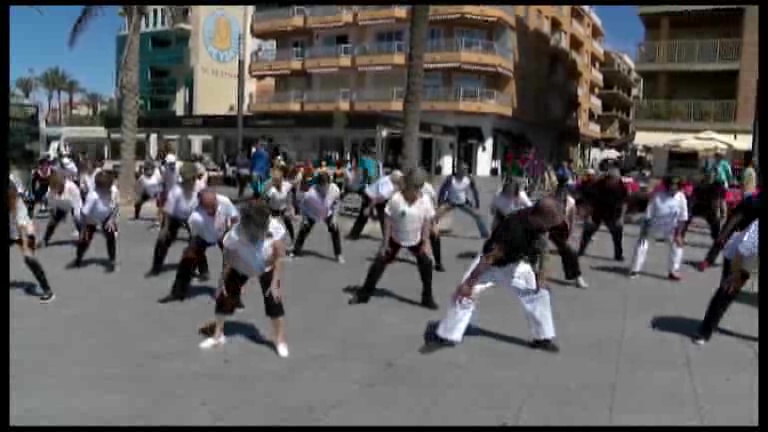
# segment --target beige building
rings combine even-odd
[[[478,175],[488,175],[497,167],[503,151],[521,141],[532,142],[544,157],[567,154],[567,147],[602,136],[597,120],[600,110],[598,94],[604,82],[600,69],[604,60],[602,23],[588,6],[525,6],[437,5],[431,7],[426,54],[422,121],[458,128],[456,136],[422,135],[422,164],[439,168],[446,174],[459,158]],[[383,5],[379,6],[295,6],[255,10],[250,30],[254,38],[275,41],[274,49],[262,49],[252,54],[249,70],[252,77],[275,79],[275,93],[268,98],[256,98],[249,108],[252,113],[288,118],[311,114],[333,114],[341,126],[362,115],[398,116],[402,114],[407,53],[409,6]],[[295,129],[286,135],[292,145],[307,148],[330,146],[345,154],[357,144],[343,126],[302,136]],[[395,133],[386,138],[385,159],[396,158],[401,143]]]
[[[601,70],[604,77],[604,86],[599,95],[602,107],[602,112],[599,117],[603,141],[609,144],[625,144],[634,137],[635,127],[635,105],[639,102],[642,89],[642,79],[636,72],[634,62],[624,53],[612,51],[606,51],[604,66]]]

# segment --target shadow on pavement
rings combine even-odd
[[[245,338],[255,344],[265,346],[271,349],[275,349],[274,345],[271,341],[264,337],[258,328],[252,323],[240,321],[226,321],[224,325],[224,333],[228,336],[240,336]]]
[[[619,275],[627,276],[628,272],[627,267],[621,266],[592,266],[591,268],[597,271],[609,273],[613,273]],[[668,281],[667,277],[656,274],[649,273],[641,271],[638,275],[654,278],[659,280]]]
[[[659,316],[653,318],[651,322],[651,328],[657,331],[676,334],[688,337],[693,337],[697,335],[697,330],[701,322],[699,319],[695,319],[676,316]]]
[[[329,261],[336,262],[336,259],[330,256],[321,254],[317,252],[310,250],[304,250],[306,251],[302,251],[300,255],[297,255],[297,257],[314,257]]]
[[[31,296],[38,296],[37,291],[37,284],[31,282],[25,281],[14,281],[9,281],[9,289],[18,289],[23,290],[26,295]]]
[[[81,268],[85,268],[92,265],[98,265],[104,268],[105,269],[107,269],[110,263],[109,259],[105,258],[87,258],[82,261],[82,263]]]
[[[415,260],[402,257],[398,254],[394,261],[395,262],[414,265],[418,265],[417,264]],[[375,260],[375,256],[373,257],[367,257],[366,260],[368,262],[372,262]]]
[[[737,296],[735,300],[736,302],[747,305],[757,308],[759,304],[758,297],[758,292],[746,292],[742,290]]]
[[[496,341],[529,348],[529,344],[526,340],[513,336],[502,334],[481,328],[471,324],[467,328],[464,337],[485,337]],[[435,338],[435,333],[440,321],[429,321],[424,332],[424,345],[420,347],[419,352],[424,355],[433,353],[442,349],[454,347],[455,345],[442,344],[428,342]]]
[[[457,260],[458,259],[465,260],[473,260],[477,257],[478,253],[478,251],[464,251],[456,255]]]
[[[402,303],[422,308],[420,301],[418,301],[401,296],[385,288],[378,288],[373,292],[372,298],[389,298]],[[343,293],[351,295],[361,287],[359,285],[351,285],[342,289]]]
[[[187,299],[193,299],[197,297],[203,296],[207,296],[213,300],[216,290],[215,288],[207,285],[192,285],[189,289]]]
[[[616,262],[616,260],[615,259],[608,256],[600,256],[589,254],[584,254],[579,258],[585,258],[609,262]]]
[[[758,337],[748,335],[721,328],[718,328],[717,331],[718,333],[738,339],[740,339],[749,342],[755,342],[755,343],[759,342]]]
[[[49,242],[48,245],[43,248],[63,246],[74,246],[78,243],[76,239],[72,239],[70,240],[57,240]]]

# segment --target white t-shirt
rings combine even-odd
[[[501,192],[497,194],[492,202],[491,207],[491,212],[498,212],[504,216],[511,214],[525,208],[533,206],[533,204],[525,192],[525,191],[520,190],[518,196],[511,199]]]
[[[340,198],[340,192],[338,188],[335,184],[329,184],[325,196],[321,195],[316,186],[312,186],[308,192],[304,196],[301,207],[304,215],[315,222],[322,221],[334,215],[337,206]]]
[[[448,194],[448,201],[453,204],[462,205],[467,203],[469,198],[468,192],[472,183],[468,176],[464,176],[460,181],[456,177],[452,177],[449,179]]]
[[[109,194],[101,195],[95,190],[88,193],[84,204],[81,211],[84,220],[86,224],[100,224],[105,223],[117,207],[119,202],[119,196],[117,187],[113,185]]]
[[[396,191],[395,185],[394,184],[389,176],[384,176],[379,179],[375,182],[367,187],[365,191],[370,198],[385,201],[391,198]]]
[[[724,258],[731,260],[734,258],[737,252],[744,258],[742,264],[744,269],[751,272],[756,270],[759,263],[758,257],[759,251],[759,219],[756,219],[743,231],[733,234],[724,247],[723,252]]]
[[[74,214],[79,218],[83,202],[80,191],[80,190],[76,184],[68,178],[65,182],[64,189],[61,194],[57,194],[49,189],[48,194],[48,203],[50,207],[57,210],[68,211],[73,210]]]
[[[89,174],[84,172],[80,177],[80,184],[81,190],[85,192],[86,194],[91,191],[95,190],[95,178],[98,173],[103,170],[100,168],[96,168],[93,172]]]
[[[239,213],[237,209],[228,197],[217,194],[217,210],[213,217],[198,206],[189,217],[188,222],[191,234],[199,237],[210,244],[218,242],[224,235],[227,229],[235,223]]]
[[[271,182],[265,193],[269,205],[271,209],[277,211],[286,209],[290,201],[290,192],[293,186],[288,182],[283,180],[279,191]]]
[[[433,186],[429,183],[425,182],[421,190],[422,194],[430,201],[435,208],[438,206],[438,198],[435,190]]]
[[[161,191],[162,187],[162,178],[158,170],[156,170],[149,176],[147,176],[142,174],[137,181],[136,190],[137,195],[145,194],[151,197],[155,197]]]
[[[401,192],[396,192],[389,201],[385,208],[385,212],[391,221],[392,229],[392,236],[395,241],[402,246],[407,247],[413,246],[419,243],[422,239],[422,230],[423,226],[434,218],[435,214],[435,210],[433,204],[427,196],[421,195],[412,205],[406,201]]]
[[[271,218],[269,224],[269,235],[264,239],[255,243],[248,241],[245,237],[241,235],[239,224],[235,225],[227,234],[223,240],[223,244],[228,264],[234,269],[244,275],[251,277],[258,276],[272,269],[267,265],[273,256],[273,247],[275,242],[282,240],[286,232],[282,224],[273,218]]]
[[[672,235],[679,223],[688,220],[688,207],[686,198],[683,192],[679,191],[672,196],[664,190],[655,194],[651,199],[646,212],[646,217],[648,220],[650,232],[659,237],[668,237]]]
[[[14,215],[9,212],[9,236],[11,240],[17,240],[21,238],[21,234],[28,235],[34,235],[35,231],[34,225],[28,214],[26,206],[21,198],[17,198],[16,203],[16,210]],[[19,234],[19,226],[24,232]]]
[[[175,185],[168,194],[166,202],[163,211],[166,214],[177,219],[187,220],[190,216],[197,205],[198,195],[196,191],[188,195],[187,196],[180,185]]]
[[[345,185],[348,189],[353,190],[358,190],[362,184],[363,177],[362,172],[358,169],[354,171],[350,168],[346,168],[344,172],[345,181]]]
[[[163,186],[166,191],[170,191],[175,186],[179,183],[179,176],[177,167],[174,163],[173,167],[169,166],[164,167],[162,171],[162,180]]]

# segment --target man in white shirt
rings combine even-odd
[[[361,206],[360,211],[348,236],[352,240],[358,240],[368,221],[370,213],[375,209],[383,235],[384,233],[384,223],[386,216],[384,211],[387,201],[401,188],[403,175],[401,171],[396,170],[386,176],[383,176],[378,180],[366,188]]]
[[[441,257],[441,244],[439,222],[435,213],[431,226],[429,238],[432,255],[434,263],[434,269],[438,272],[445,272]],[[434,209],[438,209],[438,197],[433,187],[429,181],[425,181],[421,190],[422,195],[432,203]]]
[[[709,304],[705,316],[698,329],[697,334],[693,339],[694,343],[701,345],[708,341],[730,306],[737,297],[743,287],[757,270],[759,266],[759,219],[755,219],[746,230],[733,235],[724,249],[724,261],[720,285]]]
[[[273,217],[282,221],[292,242],[295,240],[293,222],[293,200],[292,187],[291,183],[285,180],[283,174],[283,170],[273,170],[272,178],[267,185],[264,193],[264,197],[269,206]]]
[[[396,257],[401,248],[407,248],[416,258],[418,268],[422,283],[421,306],[435,311],[438,307],[433,298],[432,287],[432,265],[429,239],[432,221],[435,215],[435,209],[430,199],[422,194],[422,188],[425,182],[425,175],[423,171],[417,168],[408,172],[404,179],[404,186],[402,192],[396,192],[388,202],[385,209],[386,217],[383,242],[379,253],[370,267],[363,286],[357,290],[349,303],[354,304],[368,303],[375,290],[377,284],[387,267]]]
[[[119,195],[113,179],[109,173],[102,171],[95,176],[95,189],[89,192],[81,211],[82,228],[77,246],[76,258],[68,267],[77,268],[82,266],[84,256],[90,245],[96,231],[100,227],[106,240],[108,256],[109,260],[105,270],[110,273],[116,271],[117,233],[117,225],[119,205]]]
[[[326,224],[332,240],[334,256],[341,265],[345,262],[342,253],[341,238],[336,216],[340,200],[341,193],[337,186],[331,182],[328,173],[322,172],[317,177],[317,184],[312,186],[305,195],[301,203],[302,212],[305,217],[297,237],[292,255],[297,257],[302,255],[304,242],[315,224],[321,221]]]
[[[137,179],[136,188],[136,193],[137,199],[134,208],[134,219],[139,220],[142,207],[148,201],[158,198],[162,190],[162,179],[160,173],[155,167],[153,162],[148,160],[144,162],[142,169],[142,175]],[[159,207],[158,212],[163,211]]]
[[[81,227],[81,210],[83,203],[78,186],[72,181],[63,177],[60,173],[56,172],[50,176],[48,194],[48,199],[49,206],[52,212],[49,219],[43,239],[43,245],[47,247],[58,225],[67,218],[67,214],[71,214],[75,227],[79,234]]]
[[[165,202],[169,193],[179,182],[180,173],[177,164],[176,156],[172,153],[168,153],[164,159],[160,171],[162,179],[162,189],[157,203],[159,208],[165,207]],[[161,212],[160,214],[161,218],[160,223],[163,227],[165,220],[165,215]],[[196,179],[196,170],[194,170],[195,174]]]
[[[181,301],[186,298],[195,268],[199,270],[199,279],[205,281],[209,279],[209,271],[206,250],[210,247],[218,244],[221,249],[221,242],[225,235],[238,220],[239,213],[229,198],[215,193],[213,190],[207,189],[199,192],[199,203],[188,219],[192,237],[189,244],[183,252],[177,271],[175,280],[170,294],[158,301],[162,303],[168,303],[174,301]]]
[[[466,174],[466,166],[460,162],[457,166],[456,173],[448,177],[440,188],[439,195],[439,201],[442,203],[437,210],[437,218],[438,220],[454,209],[458,209],[469,215],[475,222],[482,238],[488,238],[490,234],[482,216],[476,211],[480,208],[479,195],[474,181],[470,176]],[[474,198],[473,203],[470,199],[469,192],[472,192]]]
[[[197,205],[198,195],[195,189],[196,171],[193,164],[181,166],[181,183],[174,186],[168,193],[162,210],[163,218],[163,224],[154,248],[152,267],[146,276],[159,276],[169,248],[176,240],[180,228],[187,225],[187,221]]]

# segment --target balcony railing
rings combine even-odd
[[[564,49],[568,49],[568,39],[566,33],[562,31],[557,30],[552,32],[550,39],[551,46],[555,47],[559,47]]]
[[[603,75],[596,67],[592,66],[591,71],[592,77],[596,79],[598,82],[602,83],[603,81]]]
[[[640,44],[638,52],[638,64],[685,64],[689,63],[698,64],[734,63],[740,60],[742,40],[736,39],[711,39],[709,40],[672,40],[660,42],[647,42]]]
[[[279,19],[285,19],[300,16],[306,16],[306,9],[301,6],[292,6],[290,7],[286,7],[270,9],[260,10],[255,11],[252,17],[253,21],[257,22],[261,22]]]
[[[446,101],[467,102],[491,103],[503,106],[511,106],[512,101],[510,95],[489,89],[468,87],[455,87],[451,88],[424,88],[423,101],[440,102]]]
[[[594,105],[602,109],[602,103],[601,99],[597,96],[595,95],[591,95],[590,98],[590,102]]]
[[[405,92],[404,88],[398,87],[392,88],[372,88],[360,90],[355,93],[354,98],[355,101],[366,102],[396,101],[403,101]]]
[[[604,92],[609,93],[614,93],[622,96],[627,99],[631,99],[632,97],[631,93],[621,89],[617,87],[607,87],[602,89],[601,88],[601,93]]]
[[[356,55],[373,55],[396,54],[401,54],[406,52],[406,44],[403,42],[396,41],[394,42],[387,42],[368,44],[357,46],[355,52]]]
[[[342,6],[329,5],[325,6],[314,6],[306,8],[306,16],[311,17],[328,17],[340,15],[347,13],[351,13],[353,9],[349,6]]]
[[[586,35],[586,32],[584,28],[576,19],[572,19],[571,22],[572,28],[582,35]]]
[[[592,121],[590,121],[588,125],[588,128],[591,132],[599,134],[601,133],[601,129],[599,124]]]
[[[289,48],[285,49],[253,51],[251,54],[251,62],[264,62],[283,61],[302,60],[304,59],[305,49],[296,47],[297,48]]]
[[[662,121],[692,123],[696,122],[717,123],[731,123],[735,121],[736,117],[736,100],[713,100],[709,101],[701,100],[645,100],[638,103],[637,116],[637,120]]]
[[[604,49],[602,45],[598,40],[594,39],[593,40],[593,48],[595,52],[599,53],[599,55],[603,56],[604,54]]]
[[[315,46],[307,49],[306,54],[308,59],[317,58],[342,57],[350,57],[353,51],[351,45],[347,44],[341,44],[343,45],[321,46]]]
[[[511,57],[511,51],[508,49],[499,45],[492,41],[486,40],[466,38],[449,38],[447,39],[431,39],[427,41],[427,47],[426,52],[430,53],[447,52],[471,52],[498,55],[504,57]]]
[[[367,5],[363,6],[358,6],[357,9],[359,11],[375,11],[395,9],[410,9],[410,5]]]
[[[295,90],[294,91],[282,92],[274,93],[268,97],[266,99],[264,102],[269,103],[300,103],[304,101],[304,91]]]
[[[340,90],[320,91],[306,92],[304,96],[304,101],[307,103],[324,103],[345,102],[349,102],[351,99],[351,91],[348,89],[338,89]]]

